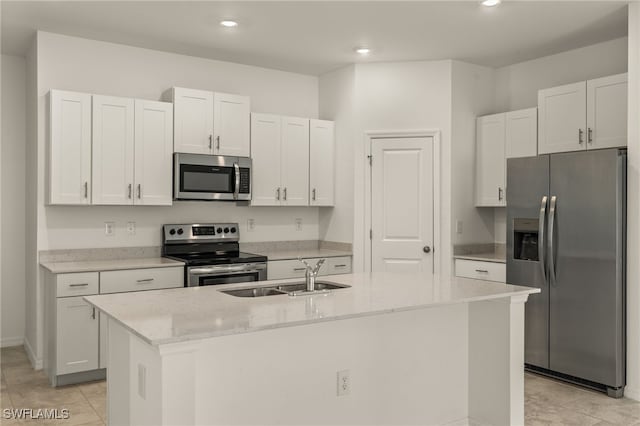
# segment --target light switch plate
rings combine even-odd
[[[115,222],[105,222],[105,235],[107,236],[111,236],[115,235]]]
[[[296,218],[295,221],[295,225],[296,231],[301,231],[302,229],[302,218]]]
[[[463,232],[463,222],[461,220],[457,220],[456,223],[456,230],[457,234],[462,234]]]
[[[128,222],[127,225],[127,233],[130,235],[135,235],[136,231],[136,223],[134,222]]]
[[[249,231],[250,232],[255,230],[255,223],[254,219],[251,218],[247,220],[247,231]]]

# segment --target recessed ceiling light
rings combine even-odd
[[[238,26],[238,22],[231,20],[224,20],[220,22],[220,24],[221,26],[229,28],[237,27]]]
[[[484,0],[483,2],[482,0],[482,5],[489,7],[492,7],[500,4],[501,2],[501,0]]]
[[[355,51],[360,54],[362,55],[366,55],[370,53],[371,51],[371,49],[364,47],[360,47],[362,48],[356,48]]]

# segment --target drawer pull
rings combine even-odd
[[[148,278],[146,279],[141,279],[135,281],[138,283],[148,283],[154,281],[154,278]]]
[[[476,272],[482,273],[486,273],[490,272],[488,270],[480,269],[475,269]]]
[[[69,287],[84,287],[89,285],[89,283],[78,283],[74,284],[69,284]]]
[[[345,267],[348,265],[344,264],[338,264],[334,266],[337,268]]]
[[[306,268],[294,268],[293,271],[306,271]]]

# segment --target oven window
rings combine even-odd
[[[198,284],[199,286],[218,285],[249,282],[255,281],[259,281],[259,272],[253,272],[251,273],[247,273],[237,274],[222,276],[202,276],[198,278],[199,283]]]
[[[180,166],[180,192],[187,192],[227,193],[233,193],[233,168],[229,167],[208,166],[198,165],[184,164]]]

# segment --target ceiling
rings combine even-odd
[[[287,1],[281,2],[257,1],[203,2],[181,1],[10,1],[2,0],[2,54],[24,55],[36,29],[52,32],[190,55],[316,75],[356,62],[369,61],[398,61],[456,59],[493,67],[499,67],[620,37],[627,35],[627,2],[607,1],[528,2],[503,0],[502,5],[492,8],[482,7],[478,1],[351,1]],[[226,29],[218,24],[221,19],[235,19],[241,24],[236,28]],[[368,46],[374,51],[364,58],[354,52],[357,46]]]

